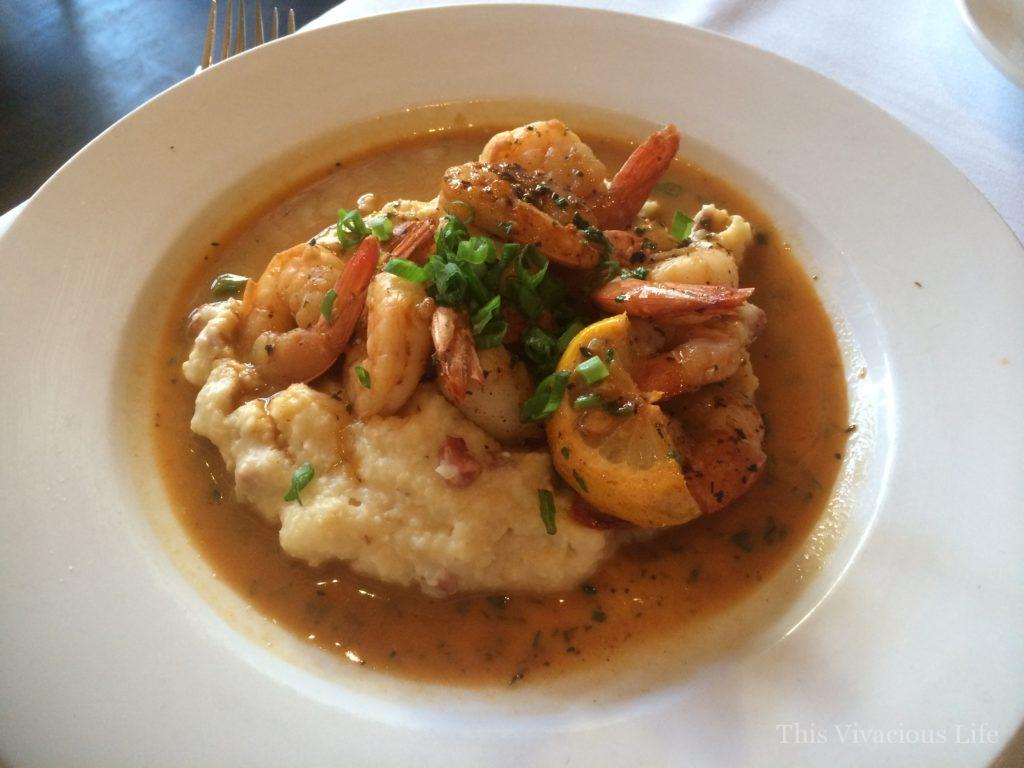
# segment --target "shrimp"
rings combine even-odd
[[[636,320],[631,326],[636,360],[635,381],[643,391],[659,393],[658,398],[671,398],[731,377],[748,359],[748,348],[764,327],[765,315],[761,309],[747,302],[754,289],[707,285],[690,285],[648,282],[637,280],[616,280],[605,285],[592,296],[598,307],[609,312],[624,312]]]
[[[662,329],[665,333],[664,351],[648,356],[638,367],[636,378],[638,385],[645,391],[660,392],[662,398],[671,398],[729,378],[749,360],[749,347],[764,328],[766,316],[762,309],[746,302],[737,308],[734,315],[717,317],[697,323],[663,324]]]
[[[496,135],[487,142],[479,158],[481,164],[513,163],[525,169],[544,174],[549,182],[553,183],[569,194],[584,201],[596,200],[605,193],[606,167],[583,141],[561,121],[552,119],[532,123]]]
[[[754,402],[757,381],[747,360],[732,377],[672,401],[663,407],[669,415],[669,434],[676,449],[688,489],[705,515],[727,506],[748,491],[763,470],[767,458],[763,448],[764,422]]]
[[[425,263],[428,249],[426,246],[431,243],[437,227],[437,221],[431,218],[421,220],[404,222],[398,225],[394,229],[392,240],[388,242],[388,253],[395,258],[405,258],[420,264]]]
[[[602,250],[574,225],[563,221],[571,213],[561,210],[553,201],[556,193],[542,173],[528,171],[512,163],[470,163],[450,168],[444,173],[439,205],[446,208],[455,200],[468,205],[474,212],[473,224],[490,233],[520,244],[536,244],[549,259],[568,266],[585,269],[597,266],[602,256]]]
[[[591,212],[590,221],[603,230],[624,230],[631,225],[678,150],[680,135],[677,126],[669,125],[654,133],[638,146],[607,185],[605,181],[607,169],[585,143],[560,120],[537,121],[490,138],[480,156],[480,163],[513,163],[527,170],[542,174],[548,183],[556,185],[576,199],[570,202],[587,205]]]
[[[440,306],[435,310],[431,323],[431,333],[437,356],[438,371],[442,392],[452,403],[458,403],[464,398],[470,382],[483,383],[483,374],[468,319],[465,314],[448,307]]]
[[[612,280],[591,295],[596,305],[610,314],[625,312],[631,317],[658,318],[670,317],[694,312],[711,314],[734,309],[746,301],[755,291],[751,288],[732,288],[714,285],[692,285],[673,283],[664,283],[634,279]]]
[[[540,424],[520,422],[520,409],[523,402],[533,394],[534,386],[525,365],[516,363],[503,345],[477,351],[466,316],[445,306],[435,310],[432,326],[438,365],[438,384],[443,395],[467,418],[502,443],[521,443],[542,437]]]
[[[354,252],[342,269],[338,270],[339,259],[328,249],[318,245],[302,244],[275,255],[259,279],[247,284],[239,314],[239,339],[260,379],[266,384],[277,387],[313,379],[325,372],[345,349],[364,308],[367,288],[377,267],[379,248],[377,238],[367,237]],[[336,296],[328,318],[322,315],[322,301],[332,283]]]
[[[387,272],[378,272],[373,278],[368,288],[366,300],[367,316],[364,339],[354,343],[346,359],[347,367],[344,375],[345,391],[357,417],[363,419],[377,415],[391,415],[400,409],[414,392],[426,370],[432,348],[430,326],[435,304],[422,285],[399,278]],[[368,376],[367,385],[360,380],[356,368],[362,368]]]
[[[637,147],[613,178],[607,190],[594,204],[594,223],[603,230],[623,230],[631,225],[678,150],[680,135],[677,126],[669,125],[654,133]]]

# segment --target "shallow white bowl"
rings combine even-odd
[[[117,124],[75,157],[37,193],[0,242],[4,277],[0,319],[5,355],[2,395],[4,491],[0,545],[0,747],[11,764],[430,765],[810,764],[960,765],[990,761],[1022,721],[1024,665],[1020,651],[1024,601],[1021,376],[1024,318],[1016,293],[1024,282],[1024,250],[978,192],[934,151],[882,112],[818,75],[756,49],[699,30],[612,13],[553,7],[491,6],[434,9],[365,19],[296,36],[232,59],[170,90]],[[244,608],[189,549],[161,496],[158,478],[135,473],[149,451],[139,413],[124,403],[142,377],[132,352],[162,318],[160,299],[178,273],[172,259],[240,202],[240,189],[266,190],[302,168],[295,151],[316,145],[343,126],[415,105],[480,98],[583,103],[685,128],[683,153],[740,185],[764,205],[808,265],[841,334],[859,430],[844,474],[847,497],[832,510],[830,553],[800,591],[749,622],[772,588],[755,597],[725,633],[728,641],[687,661],[664,650],[611,681],[575,680],[517,690],[461,691],[406,683],[319,660]]]

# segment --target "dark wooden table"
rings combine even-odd
[[[0,215],[30,196],[53,172],[85,144],[131,110],[193,72],[200,59],[209,6],[206,0],[0,0]],[[291,0],[299,27],[337,4],[340,0]],[[271,0],[262,0],[268,29]],[[227,0],[219,0],[221,22]],[[248,0],[250,22],[254,3]]]

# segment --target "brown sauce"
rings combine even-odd
[[[430,199],[446,166],[472,159],[496,128],[430,133],[348,159],[312,185],[262,208],[230,236],[212,236],[209,251],[190,257],[196,264],[169,305],[167,322],[153,356],[153,438],[167,492],[192,541],[217,574],[257,610],[346,663],[360,663],[380,671],[418,679],[466,685],[515,683],[600,664],[629,648],[674,632],[696,631],[701,622],[741,600],[795,554],[823,513],[844,454],[848,413],[844,373],[834,331],[809,278],[756,205],[722,181],[683,161],[675,161],[657,196],[665,210],[691,212],[710,201],[748,218],[757,236],[744,264],[740,282],[757,287],[754,301],[768,313],[768,327],[753,349],[754,368],[761,381],[757,397],[767,425],[768,469],[745,497],[724,511],[619,551],[581,588],[555,594],[471,594],[442,600],[359,576],[337,561],[314,569],[282,552],[275,529],[234,499],[231,481],[215,448],[188,430],[196,393],[179,371],[190,346],[185,320],[192,308],[210,299],[207,287],[214,276],[229,271],[257,276],[273,253],[307,238],[333,220],[339,207],[353,208],[359,195],[372,190],[381,202],[400,197]],[[631,148],[624,141],[583,135],[611,169],[618,166]]]

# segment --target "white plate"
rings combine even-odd
[[[885,114],[813,72],[760,51],[696,29],[621,15],[553,7],[490,6],[433,9],[365,19],[292,37],[231,60],[164,93],[92,142],[37,193],[0,242],[2,265],[3,534],[0,538],[0,745],[5,760],[18,765],[410,765],[639,765],[696,764],[963,765],[989,762],[1022,721],[1024,562],[1022,389],[1024,251],[980,194],[939,155]],[[851,375],[860,459],[846,466],[850,494],[830,557],[796,597],[746,633],[750,636],[680,671],[656,657],[615,686],[570,685],[476,692],[414,686],[359,670],[315,672],[310,658],[236,604],[231,622],[209,606],[231,602],[179,537],[154,478],[133,474],[130,453],[146,458],[144,427],[121,398],[141,373],[130,366],[131,351],[161,314],[160,295],[175,270],[168,254],[218,218],[218,204],[241,184],[274,185],[263,161],[317,141],[345,124],[412,105],[477,97],[524,98],[585,102],[653,121],[677,121],[688,135],[682,151],[748,189],[795,241],[842,333],[847,366],[868,368],[863,381]]]
[[[1024,88],[1024,4],[1019,0],[958,0],[961,17],[977,47],[990,62],[1019,87]]]

